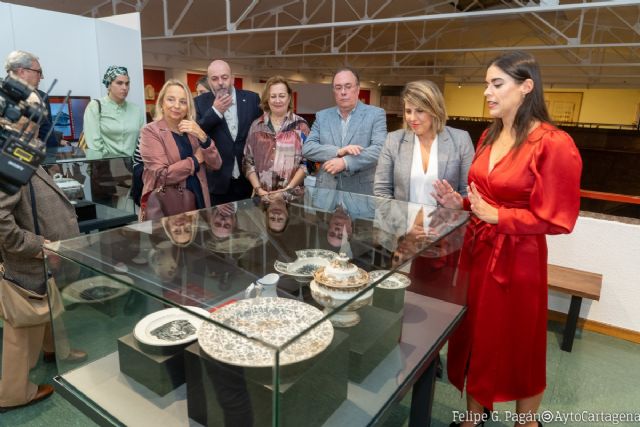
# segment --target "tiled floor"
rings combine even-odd
[[[622,412],[640,414],[640,345],[590,332],[582,332],[576,339],[572,353],[561,352],[559,348],[560,334],[560,325],[551,323],[548,335],[548,386],[542,405],[542,410],[550,410],[554,415],[569,416],[571,412],[585,414],[605,414]],[[48,427],[59,426],[94,426],[92,422],[58,395],[54,394],[52,398],[32,406],[0,415],[0,426]],[[464,399],[445,379],[437,382],[432,427],[448,426],[452,419],[453,411],[464,409]],[[390,414],[385,423],[387,427],[407,425],[409,397]],[[32,373],[33,382],[49,382],[55,372],[55,366],[40,363]],[[511,426],[511,422],[506,421],[506,411],[512,411],[514,406],[510,403],[496,405],[495,417],[500,421],[490,422],[486,426]],[[566,423],[552,422],[544,425],[591,426],[607,426],[615,424],[603,422],[583,422],[570,420]],[[633,422],[620,425],[640,425],[640,422]]]

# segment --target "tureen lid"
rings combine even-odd
[[[328,266],[318,268],[314,273],[314,279],[317,284],[330,288],[334,288],[354,290],[358,290],[368,285],[369,281],[369,276],[366,271],[349,262],[349,259],[345,253],[340,253],[332,260]]]

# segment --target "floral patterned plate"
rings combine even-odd
[[[189,343],[197,339],[197,333],[203,321],[202,319],[187,312],[192,311],[206,318],[210,316],[209,312],[202,308],[191,306],[184,306],[188,311],[177,308],[170,308],[151,313],[138,322],[134,329],[134,337],[141,343],[153,346],[171,346]]]
[[[76,281],[64,288],[61,293],[64,299],[72,303],[101,303],[121,296],[129,292],[129,287],[126,285],[107,276],[95,276]],[[130,277],[123,275],[113,275],[127,284],[134,282]]]
[[[331,260],[338,255],[337,253],[328,250],[318,249],[296,250],[297,259],[289,263],[282,262],[276,260],[274,264],[275,270],[282,274],[293,276],[299,278],[308,278],[310,281],[313,277],[313,274],[319,267],[328,266]]]
[[[248,367],[270,367],[274,365],[276,351],[262,343],[267,343],[277,347],[283,345],[309,326],[322,318],[324,314],[318,309],[300,301],[283,298],[255,298],[238,301],[220,308],[211,314],[212,319],[255,339],[250,339],[209,322],[204,322],[198,334],[199,345],[211,357],[219,361],[233,365]],[[320,353],[331,343],[334,333],[332,324],[328,320],[321,323],[280,352],[280,365],[286,365],[306,360]]]
[[[379,288],[384,289],[404,289],[410,285],[410,279],[406,275],[399,273],[393,273],[376,286]],[[370,283],[372,283],[380,279],[380,278],[391,271],[388,270],[377,270],[369,272],[369,277]]]

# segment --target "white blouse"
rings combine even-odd
[[[409,192],[409,202],[431,206],[427,213],[437,206],[436,200],[431,195],[433,188],[433,184],[438,177],[438,139],[437,134],[430,148],[429,162],[426,173],[423,171],[422,158],[420,143],[418,136],[414,136],[414,144],[413,157],[411,166]],[[407,224],[409,228],[412,226],[421,207],[417,205],[409,205],[408,212]]]
[[[409,194],[409,202],[432,205],[436,206],[436,200],[430,195],[433,190],[433,183],[438,179],[438,139],[437,134],[430,148],[429,162],[426,173],[423,170],[423,165],[420,143],[417,135],[414,138],[414,145],[413,158],[411,166]]]

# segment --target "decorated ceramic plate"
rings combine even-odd
[[[262,237],[258,233],[244,232],[240,232],[233,234],[227,238],[220,240],[209,240],[206,245],[209,250],[220,253],[234,254],[243,253],[263,243]]]
[[[393,273],[376,286],[382,289],[404,289],[410,285],[410,280],[407,276],[400,273]],[[370,283],[374,282],[384,275],[389,273],[389,270],[376,270],[369,273],[369,277]]]
[[[198,341],[203,350],[211,357],[222,362],[238,366],[251,367],[269,367],[274,365],[275,351],[262,343],[268,343],[274,346],[280,346],[287,342],[309,326],[324,317],[320,310],[308,304],[295,300],[283,298],[253,298],[239,301],[221,308],[210,315],[212,319],[257,340],[250,339],[208,322],[204,322],[198,334]],[[306,360],[322,352],[332,341],[334,332],[331,323],[327,320],[308,332],[283,350],[280,354],[280,365],[286,365]]]
[[[332,251],[320,249],[308,249],[296,251],[297,258],[294,262],[287,263],[276,260],[274,264],[275,270],[282,274],[303,278],[309,278],[309,281],[313,276],[313,274],[319,267],[328,266],[331,260],[339,254]]]
[[[171,346],[189,343],[197,339],[197,334],[204,320],[191,314],[187,311],[174,307],[155,312],[148,315],[138,322],[134,329],[134,337],[141,343],[153,346]],[[183,307],[204,317],[209,317],[210,313],[206,310],[198,307],[188,306]]]
[[[73,303],[101,303],[121,296],[129,292],[129,287],[107,276],[96,276],[88,278],[82,279],[72,283],[63,289],[61,293],[66,300]],[[113,275],[119,279],[128,283],[134,282],[130,277],[122,275]]]

